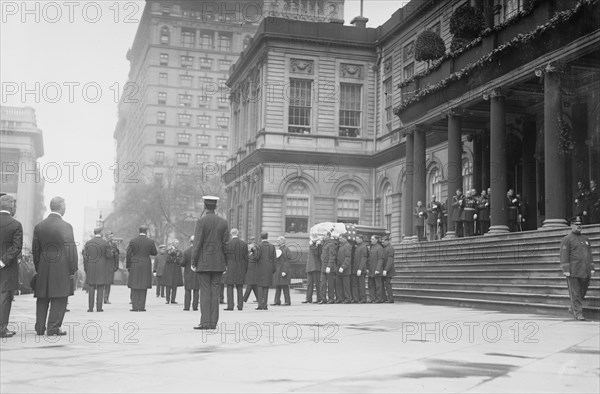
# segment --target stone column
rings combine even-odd
[[[487,190],[490,186],[490,171],[489,173],[490,165],[490,135],[488,130],[483,130],[481,136],[481,142],[482,140],[481,146],[482,166],[483,170],[482,171],[482,189],[484,188]]]
[[[523,168],[522,182],[523,188],[522,193],[523,203],[527,202],[527,214],[524,229],[533,230],[537,228],[537,190],[536,186],[537,180],[537,173],[535,156],[536,138],[537,132],[535,118],[530,116],[523,123],[523,137],[522,146]]]
[[[493,91],[490,95],[491,106],[490,107],[490,185],[491,189],[490,210],[490,228],[487,234],[491,235],[508,232],[507,201],[506,197],[507,187],[506,139],[505,120],[505,106],[504,97],[499,89]]]
[[[427,206],[426,189],[426,130],[423,126],[416,126],[414,134],[414,151],[413,194],[413,208],[416,207],[417,201],[421,201],[423,206]]]
[[[452,219],[453,208],[452,203],[452,198],[455,194],[457,189],[462,188],[462,138],[461,134],[462,116],[459,112],[453,111],[447,112],[448,124],[448,151],[447,176],[448,193],[447,210],[448,214],[447,227],[447,231],[444,238],[455,238],[455,228]]]
[[[472,137],[473,139],[473,187],[478,191],[476,192],[481,193],[482,187],[482,176],[483,172],[482,161],[483,161],[482,136],[478,134]]]
[[[405,146],[406,154],[405,167],[406,171],[405,184],[405,189],[402,198],[403,207],[402,213],[404,233],[403,242],[412,241],[413,231],[413,217],[412,213],[413,201],[413,185],[414,163],[414,130],[406,131],[406,137]]]
[[[545,218],[543,226],[544,229],[562,227],[566,227],[566,195],[565,158],[560,149],[560,135],[559,119],[562,119],[561,78],[558,72],[550,66],[545,69],[544,84],[544,144],[545,166],[544,170],[545,180]]]

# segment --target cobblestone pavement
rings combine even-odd
[[[269,306],[269,311],[255,311],[256,303],[247,303],[242,311],[220,311],[220,322],[216,331],[198,331],[191,328],[199,323],[200,312],[182,310],[183,290],[178,291],[179,304],[168,305],[149,290],[147,312],[130,312],[128,289],[114,286],[110,305],[105,305],[103,313],[87,313],[87,293],[79,291],[71,298],[63,327],[69,335],[61,337],[39,337],[34,334],[35,300],[31,295],[16,296],[11,315],[11,329],[18,332],[13,338],[0,340],[0,393],[50,392],[129,392],[159,393],[172,392],[460,392],[472,393],[517,392],[600,393],[600,326],[598,322],[584,322],[543,315],[517,314],[440,306],[426,306],[412,303],[318,305],[301,303],[303,295],[292,290],[292,306]]]

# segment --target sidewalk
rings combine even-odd
[[[453,392],[480,393],[521,392],[600,393],[600,326],[598,322],[579,322],[551,316],[515,314],[440,306],[428,306],[407,303],[330,305],[302,304],[303,294],[292,291],[292,306],[270,306],[268,311],[254,311],[257,304],[250,302],[240,311],[220,311],[220,322],[217,331],[198,331],[191,328],[199,323],[200,312],[183,311],[183,290],[179,288],[178,305],[166,305],[163,298],[155,298],[153,290],[148,293],[147,312],[130,312],[128,288],[114,285],[111,294],[112,305],[105,305],[103,313],[87,313],[87,293],[79,291],[71,298],[63,329],[70,334],[63,337],[39,337],[34,334],[35,300],[31,295],[18,296],[13,304],[10,329],[18,331],[14,338],[0,340],[0,393],[46,392],[77,393],[126,392],[130,393],[203,392]]]

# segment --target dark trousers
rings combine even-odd
[[[200,290],[200,304],[201,316],[200,325],[207,327],[216,328],[219,318],[219,302],[221,281],[223,273],[221,272],[208,271],[208,272],[199,272]]]
[[[243,300],[244,302],[248,302],[249,297],[251,293],[253,291],[257,302],[259,301],[258,290],[258,286],[256,285],[246,285],[245,294],[244,292]]]
[[[352,299],[350,287],[350,275],[342,275],[338,274],[336,280],[336,302],[340,303],[343,302],[351,302]]]
[[[387,277],[382,277],[383,284],[382,288],[384,293],[383,301],[393,302],[394,301],[392,289],[392,277],[390,276],[385,276]]]
[[[365,279],[365,275],[361,274],[360,278],[356,274],[352,274],[351,278],[351,282],[352,302],[366,302],[366,294]]]
[[[370,302],[383,302],[383,288],[382,277],[378,276],[373,277],[368,277],[369,284],[368,285]]]
[[[490,225],[490,221],[481,221],[479,222],[480,230],[479,228],[480,234],[484,234],[488,232],[489,230]]]
[[[225,303],[225,284],[223,283],[220,284],[219,302],[221,303]]]
[[[335,274],[332,272],[328,274],[324,272],[321,272],[320,281],[320,290],[321,300],[325,302],[329,300],[333,302],[335,299]]]
[[[190,303],[192,306],[193,310],[198,310],[199,298],[199,289],[195,289],[193,290],[189,289],[185,289],[184,302],[184,307],[185,311],[190,309]],[[193,293],[193,302],[192,299],[192,291]]]
[[[463,222],[461,221],[454,221],[454,225],[455,235],[457,237],[463,237]]]
[[[416,226],[416,233],[418,241],[420,242],[424,240],[425,240],[424,233],[424,226]]]
[[[162,283],[162,276],[156,276],[156,296],[159,297],[164,297],[165,295],[165,286],[160,284]]]
[[[60,297],[56,298],[37,298],[36,303],[36,317],[35,330],[39,335],[43,335],[47,327],[47,332],[55,332],[59,330],[62,324],[67,307],[68,297]]]
[[[0,333],[4,333],[7,329],[13,298],[14,300],[14,294],[12,290],[0,292]]]
[[[166,298],[167,302],[174,303],[176,302],[177,287],[175,286],[166,286]]]
[[[104,303],[108,303],[109,302],[109,298],[111,289],[111,285],[109,284],[104,286]]]
[[[104,285],[89,285],[88,298],[88,310],[94,310],[94,305],[95,297],[97,294],[96,301],[96,307],[98,311],[101,311],[102,309],[104,298]]]
[[[258,309],[267,309],[269,287],[258,286]]]
[[[428,223],[428,238],[430,241],[438,239],[437,238],[437,224],[433,225],[429,225]]]
[[[463,233],[465,237],[470,237],[474,235],[474,222],[469,220],[465,220],[467,221],[463,221]]]
[[[307,272],[307,288],[306,301],[312,302],[313,286],[316,290],[317,302],[321,301],[320,283],[320,279],[321,273],[318,271]]]
[[[583,301],[587,292],[590,282],[590,278],[567,277],[567,281],[569,282],[570,296],[573,308],[573,314],[576,316],[583,316]]]
[[[243,284],[227,284],[227,309],[233,309],[234,305],[234,286],[236,290],[237,300],[237,306],[238,310],[242,310],[244,301],[243,288]]]
[[[146,304],[147,293],[147,289],[131,289],[132,310],[136,311],[140,311],[145,310]]]
[[[274,303],[278,305],[281,305],[281,294],[283,290],[285,304],[291,304],[290,291],[289,285],[276,285],[275,295],[274,299]]]

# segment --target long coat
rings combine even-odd
[[[37,274],[37,281],[34,296],[40,298],[54,298],[67,297],[73,294],[74,289],[73,282],[70,276],[75,274],[78,269],[78,255],[73,233],[72,225],[63,220],[61,216],[52,212],[48,217],[37,225],[34,230],[32,245],[32,249],[34,264]]]
[[[0,292],[19,290],[19,268],[18,259],[22,249],[23,239],[23,231],[21,223],[8,214],[4,212],[0,214],[0,260],[5,264],[4,268],[0,269]]]
[[[226,250],[229,237],[227,221],[212,212],[208,212],[206,215],[198,220],[196,225],[194,239],[194,247],[192,255],[192,266],[195,267],[197,272],[224,272],[226,269]]]
[[[107,266],[110,266],[112,272],[114,261],[111,247],[108,242],[100,237],[95,236],[86,243],[83,250],[84,268],[86,275],[86,284],[93,286],[109,284],[107,273]]]
[[[329,267],[332,273],[335,270],[337,258],[338,241],[333,239],[327,239],[323,244],[322,250],[321,261],[322,263],[321,272],[326,272],[326,268]]]
[[[264,240],[258,245],[255,257],[257,266],[256,271],[256,285],[263,287],[271,287],[273,280],[273,275],[275,271],[275,266],[276,250],[274,245],[265,240]]]
[[[183,279],[181,267],[181,262],[183,258],[182,252],[176,249],[171,251],[166,254],[166,262],[162,277],[161,285],[172,287],[178,287],[183,286]]]
[[[380,276],[382,275],[383,265],[383,248],[380,243],[375,243],[377,244],[371,245],[368,262],[369,277]],[[379,271],[377,275],[375,275],[375,271]]]
[[[286,285],[290,285],[291,281],[291,252],[286,245],[280,246],[281,254],[275,261],[276,270],[273,276],[273,285],[278,286]],[[282,273],[286,274],[283,278]]]
[[[386,272],[386,277],[393,277],[395,273],[395,269],[394,258],[395,251],[392,245],[388,244],[387,246],[383,247],[383,268]]]
[[[337,275],[341,275],[346,276],[351,274],[351,263],[352,245],[347,242],[344,244],[340,244],[337,253],[337,262],[335,271]],[[339,274],[339,268],[343,268],[343,272]]]
[[[353,263],[352,266],[352,274],[356,274],[358,270],[361,270],[361,276],[366,273],[368,258],[368,249],[365,243],[363,241],[361,244],[357,245],[355,250]]]
[[[316,271],[319,272],[321,271],[321,260],[322,246],[314,243],[311,243],[309,246],[306,268],[306,272],[308,273]]]
[[[442,213],[442,205],[440,202],[436,201],[432,201],[429,203],[429,207],[427,210],[427,224],[430,226],[437,226],[437,221],[440,217]]]
[[[236,237],[230,240],[227,246],[227,269],[223,278],[223,283],[231,285],[240,285],[244,284],[245,279],[248,268],[248,245],[242,240]]]
[[[248,286],[252,286],[257,284],[257,260],[256,255],[258,248],[257,244],[252,244],[249,251],[248,260],[248,267],[245,276],[245,284]]]
[[[119,268],[119,255],[120,253],[117,245],[110,242],[109,243],[111,249],[111,253],[109,257],[109,262],[106,266],[106,271],[105,273],[107,281],[107,284],[112,285],[114,282],[114,274]]]
[[[129,271],[127,286],[132,289],[147,289],[152,287],[152,269],[151,256],[156,256],[158,253],[155,242],[144,235],[139,235],[139,236],[131,240],[127,248],[126,255],[126,267]]]
[[[153,266],[153,272],[157,274],[156,275],[157,277],[161,277],[161,283],[157,283],[162,286],[162,276],[163,276],[166,264],[166,259],[167,257],[165,253],[158,253],[154,259]]]
[[[199,277],[196,272],[192,271],[191,266],[191,259],[192,255],[193,247],[191,246],[183,252],[183,256],[182,260],[181,265],[184,269],[184,284],[185,290],[199,290],[200,286]]]

